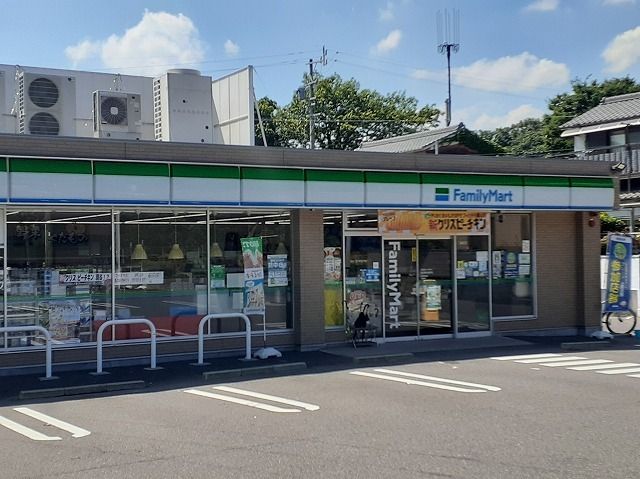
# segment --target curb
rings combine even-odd
[[[577,342],[573,342],[561,343],[560,348],[566,350],[595,350],[612,346],[611,341],[607,340],[602,341],[593,341]]]
[[[395,363],[415,358],[413,353],[396,353],[398,354],[375,355],[361,356],[357,356],[353,358],[353,363],[361,365],[371,364],[390,363]]]
[[[20,391],[19,395],[19,399],[36,399],[89,394],[118,391],[142,388],[146,387],[145,381],[141,380],[134,380],[132,381],[127,381],[98,384],[92,384],[68,387],[42,389],[26,390]]]
[[[260,366],[227,370],[211,371],[203,372],[202,375],[204,379],[226,379],[251,376],[255,377],[262,376],[267,376],[275,373],[300,371],[308,368],[306,362],[295,362],[293,363],[287,363],[264,366]]]

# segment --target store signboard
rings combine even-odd
[[[490,232],[490,212],[459,211],[415,211],[379,210],[379,230],[381,234],[398,235],[402,234],[425,235],[477,234]]]
[[[116,285],[164,284],[164,271],[149,271],[147,272],[124,272],[116,273],[115,277]],[[59,284],[103,284],[111,281],[111,273],[70,273],[68,274],[59,274]]]
[[[265,314],[264,277],[263,264],[262,241],[261,237],[241,238],[244,269],[244,287],[243,310],[245,314]]]
[[[608,241],[608,270],[605,301],[605,312],[612,312],[629,310],[630,292],[630,280],[632,245],[632,238],[629,236],[617,235],[610,235]]]

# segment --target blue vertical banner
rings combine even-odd
[[[604,312],[610,312],[625,311],[629,310],[630,295],[630,291],[632,244],[632,238],[629,236],[617,235],[610,235],[608,239],[607,255],[608,257],[608,269],[606,289],[605,307]]]

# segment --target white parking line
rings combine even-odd
[[[562,355],[559,354],[546,353],[548,354],[542,354],[522,355],[510,356],[492,357],[491,359],[503,361],[512,360],[526,359],[558,357]]]
[[[91,432],[81,428],[65,422],[28,408],[24,407],[13,408],[16,411],[53,426],[71,433],[73,438],[79,438],[87,436],[91,434]]]
[[[610,363],[614,362],[610,360],[593,359],[588,360],[574,361],[564,362],[544,363],[539,365],[553,367],[571,366],[590,365]]]
[[[612,364],[596,365],[585,366],[571,367],[566,369],[581,371],[586,371],[604,369],[610,369],[623,368],[635,366],[640,366],[640,364],[636,363],[616,363]]]
[[[233,403],[256,408],[271,412],[282,413],[293,413],[302,412],[298,409],[292,409],[282,408],[267,404],[232,397],[193,389],[183,391],[186,393],[220,400]]]
[[[564,357],[544,358],[527,359],[519,360],[514,361],[518,363],[529,364],[538,363],[563,361],[578,360],[585,360],[588,358],[577,356],[568,356]]]
[[[394,370],[384,369],[375,369],[376,372],[386,373],[409,377],[418,379],[422,379],[435,381],[449,384],[453,384],[462,386],[466,386],[485,389],[489,391],[499,391],[502,389],[497,387],[493,386],[474,383],[466,382],[455,380],[436,377],[417,374]]]
[[[32,429],[10,420],[0,415],[0,425],[5,427],[31,439],[37,441],[54,441],[61,440],[61,437],[53,436],[48,436],[37,431]]]
[[[428,382],[406,379],[399,377],[390,376],[378,374],[359,371],[353,371],[349,374],[355,375],[398,382],[400,382],[409,385],[416,385],[458,392],[481,393],[488,392],[484,389],[471,389],[432,383]]]
[[[294,400],[284,398],[265,394],[251,391],[244,390],[226,386],[215,386],[213,389],[258,398],[290,405],[302,408],[311,411],[315,411],[320,409],[320,407],[316,405]]]
[[[596,371],[597,373],[610,375],[623,374],[636,373],[640,372],[640,367],[635,367],[633,368],[628,368],[609,370],[600,371]]]

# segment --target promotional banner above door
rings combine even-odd
[[[426,236],[431,235],[474,234],[487,234],[490,230],[490,214],[486,212],[462,211],[411,211],[389,210],[379,210],[379,233],[386,235],[399,235],[406,234]]]

